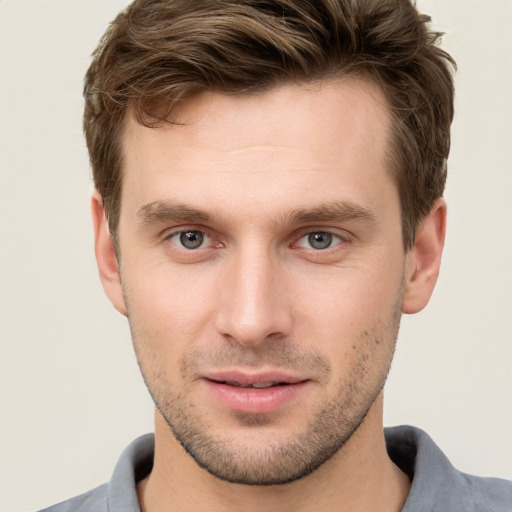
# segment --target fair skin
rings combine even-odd
[[[141,126],[128,115],[124,137],[124,168],[121,212],[118,233],[120,263],[116,258],[99,195],[93,197],[96,255],[104,289],[115,307],[129,318],[135,348],[144,378],[156,403],[154,470],[139,486],[139,500],[143,511],[400,511],[411,482],[388,458],[382,428],[382,388],[391,362],[401,313],[416,313],[427,304],[437,279],[444,238],[446,208],[440,199],[420,225],[414,248],[403,251],[399,199],[386,156],[390,117],[381,90],[371,83],[353,79],[283,86],[258,95],[233,97],[208,92],[190,99],[174,114],[185,124],[152,129]]]

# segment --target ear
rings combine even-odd
[[[95,254],[101,281],[106,294],[114,306],[121,314],[126,315],[126,311],[121,282],[118,262],[114,247],[114,243],[108,227],[108,225],[103,206],[103,202],[99,193],[95,190],[91,199],[91,204],[95,246]]]
[[[428,303],[433,292],[438,277],[445,237],[446,227],[446,214],[447,210],[445,201],[440,197],[435,203],[429,213],[423,220],[418,227],[413,248],[406,254],[406,281],[402,311],[409,314],[416,313],[422,310]]]

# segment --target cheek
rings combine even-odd
[[[159,323],[170,324],[178,328],[194,324],[190,320],[195,318],[199,322],[202,313],[212,301],[215,294],[214,272],[206,272],[198,266],[188,265],[173,265],[166,262],[162,264],[139,266],[136,271],[129,274],[123,272],[125,287],[128,293],[132,289],[133,293],[129,294],[137,300],[137,306],[149,316],[159,317]]]
[[[301,316],[307,317],[310,322],[317,323],[319,327],[323,326],[329,330],[364,330],[365,326],[373,323],[381,317],[386,317],[395,306],[401,294],[402,280],[401,270],[398,266],[394,269],[388,265],[388,269],[376,269],[368,266],[337,268],[332,269],[328,272],[306,273],[290,277],[295,287],[293,295],[296,299]]]
[[[385,366],[392,356],[400,317],[400,308],[402,289],[401,269],[397,266],[386,273],[383,269],[377,271],[366,268],[337,269],[328,277],[303,280],[295,295],[300,303],[297,307],[297,337],[324,353],[341,371],[340,375],[346,376],[350,371],[356,371],[360,374],[366,374],[370,365]]]
[[[166,361],[178,359],[181,352],[193,349],[200,339],[204,337],[204,331],[208,329],[212,320],[215,301],[215,288],[211,282],[189,269],[185,272],[162,266],[145,268],[139,265],[136,273],[123,270],[123,285],[133,339],[145,353],[152,352]]]

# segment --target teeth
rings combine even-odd
[[[266,388],[274,386],[277,383],[271,382],[266,382],[262,383],[256,383],[252,384],[252,387],[262,389],[262,388]]]
[[[226,384],[230,385],[230,386],[247,388],[251,387],[259,389],[262,389],[271,387],[277,385],[278,383],[273,381],[249,384],[242,384],[238,382],[232,381],[226,381]]]

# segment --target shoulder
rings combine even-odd
[[[107,485],[105,484],[87,492],[60,503],[44,509],[38,512],[109,512]]]
[[[512,481],[496,478],[484,478],[460,473],[460,477],[463,482],[461,489],[465,491],[470,498],[474,508],[472,510],[478,511],[501,512],[512,512]]]
[[[85,493],[53,506],[39,511],[40,512],[140,512],[137,495],[137,483],[148,475],[152,468],[154,448],[154,437],[151,433],[134,440],[122,453],[114,469],[110,482]]]
[[[441,450],[427,434],[419,429],[407,426],[402,426],[385,430],[386,439],[389,456],[412,480],[411,490],[402,512],[411,512],[421,510],[428,510],[434,512],[512,512],[512,482],[497,478],[484,478],[466,474],[459,471],[453,466]]]

